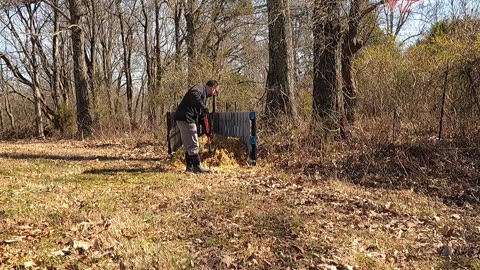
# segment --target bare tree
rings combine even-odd
[[[90,113],[90,103],[88,89],[88,80],[85,53],[85,34],[81,26],[81,20],[85,13],[84,11],[84,7],[81,0],[69,0],[70,21],[72,34],[71,33],[73,55],[74,67],[75,88],[77,116],[77,136],[80,138],[91,136],[92,132],[92,119]]]
[[[340,34],[340,3],[336,0],[315,0],[314,5],[314,24],[313,28],[314,42],[314,53],[313,82],[314,86],[313,91],[313,120],[321,120],[328,131],[340,131],[340,120],[338,96],[341,84],[340,75],[340,52],[339,48]]]
[[[123,70],[125,75],[126,81],[126,89],[127,105],[127,109],[130,120],[130,125],[133,126],[135,125],[135,118],[133,114],[133,89],[132,66],[133,37],[133,33],[132,24],[128,23],[123,14],[121,6],[121,1],[116,0],[119,21],[120,25],[122,46],[123,48]],[[136,1],[134,1],[135,6]]]
[[[356,54],[360,51],[363,46],[364,42],[359,35],[359,28],[363,18],[373,11],[379,6],[383,4],[383,0],[370,5],[368,0],[352,0],[349,6],[349,10],[347,18],[347,28],[343,36],[341,55],[342,81],[342,90],[344,106],[344,111],[346,118],[349,123],[353,123],[355,119],[355,115],[357,92],[355,80],[353,72],[353,61]]]
[[[196,69],[197,61],[198,50],[197,46],[198,40],[197,41],[198,28],[199,28],[197,24],[201,11],[206,2],[205,0],[201,0],[198,5],[196,0],[183,0],[186,1],[184,12],[184,14],[186,25],[186,40],[188,60],[188,80],[189,84],[192,84],[194,79],[196,79],[197,74],[195,70]]]
[[[41,52],[39,46],[39,39],[42,23],[37,21],[37,13],[40,7],[39,3],[11,6],[16,11],[12,14],[9,9],[4,10],[8,20],[5,27],[11,32],[16,44],[20,47],[19,51],[23,56],[20,61],[27,74],[16,65],[8,54],[4,52],[0,52],[0,57],[6,64],[8,68],[19,81],[32,89],[33,98],[23,97],[33,103],[35,111],[35,133],[38,138],[44,138],[43,108],[47,108],[40,89],[39,72],[39,55]],[[28,38],[23,39],[20,35],[18,28],[19,24],[23,26]],[[18,17],[18,23],[14,22],[14,17]]]
[[[4,70],[3,65],[0,65],[0,87],[2,91],[4,99],[5,111],[7,114],[9,118],[10,122],[10,128],[13,129],[15,128],[15,118],[11,110],[10,100],[8,87],[8,83],[4,75]],[[4,128],[3,123],[2,126]]]
[[[272,119],[279,114],[286,115],[290,117],[295,117],[294,98],[293,52],[292,49],[292,36],[289,0],[268,0],[267,4],[269,23],[269,68],[267,77],[266,92],[266,112]]]

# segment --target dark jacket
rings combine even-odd
[[[180,121],[185,121],[188,123],[198,123],[203,116],[208,113],[208,108],[206,107],[207,101],[207,85],[198,84],[190,88],[187,92],[178,106],[175,115],[175,120]]]

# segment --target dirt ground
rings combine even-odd
[[[217,173],[200,175],[184,173],[180,153],[169,158],[163,146],[153,143],[53,141],[0,142],[0,269],[278,269],[480,269],[480,206],[474,203],[458,206],[413,189],[393,189],[361,185],[348,179],[321,176],[315,173],[290,173],[260,160],[257,167],[248,167],[229,149],[214,149],[220,152],[205,157],[205,163],[215,169]]]

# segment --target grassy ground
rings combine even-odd
[[[325,179],[314,174],[291,174],[273,169],[261,162],[256,168],[238,167],[206,175],[183,173],[177,162],[168,159],[162,147],[150,144],[104,143],[61,141],[44,142],[0,142],[0,269],[31,267],[45,269],[397,269],[480,269],[479,247],[480,243],[480,206],[475,204],[464,207],[446,204],[440,200],[417,193],[410,189],[396,190],[362,186],[342,179]]]

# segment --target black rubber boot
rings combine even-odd
[[[188,152],[185,152],[185,158],[186,168],[186,172],[192,172],[194,171],[192,162],[192,158],[188,155]]]
[[[201,161],[200,156],[199,154],[195,154],[197,155],[190,156],[193,167],[193,172],[196,173],[211,173],[211,170],[204,168],[201,165]]]

